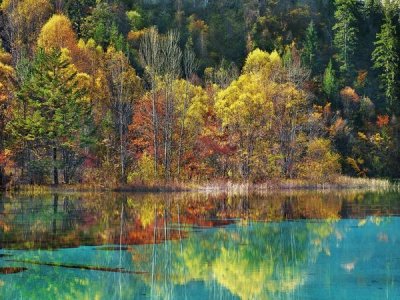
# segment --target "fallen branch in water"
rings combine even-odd
[[[145,274],[149,272],[139,271],[132,271],[126,270],[122,268],[116,268],[98,267],[94,266],[76,265],[69,264],[53,263],[49,263],[36,261],[24,260],[19,260],[9,259],[5,261],[14,262],[15,262],[31,264],[45,266],[60,267],[73,269],[90,270],[109,272],[123,273],[132,274]]]

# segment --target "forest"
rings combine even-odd
[[[257,183],[278,179],[299,179],[315,182],[330,182],[340,174],[356,177],[386,178],[395,179],[400,176],[400,1],[380,0],[41,0],[0,0],[0,186],[29,185],[88,184],[107,186],[179,182],[194,183],[219,180]]]

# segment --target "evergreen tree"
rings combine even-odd
[[[79,78],[74,68],[59,50],[47,53],[40,49],[29,72],[29,76],[17,94],[18,103],[14,110],[13,120],[9,125],[9,130],[17,143],[22,143],[30,149],[35,149],[36,155],[46,155],[42,157],[36,157],[36,160],[51,160],[53,183],[57,185],[59,181],[60,152],[64,155],[82,147],[88,130],[87,124],[90,120],[90,108],[86,94],[86,89],[80,86]]]
[[[374,62],[374,68],[381,70],[379,78],[380,76],[381,87],[384,91],[385,96],[387,101],[388,107],[391,112],[398,113],[399,106],[396,102],[398,94],[399,72],[399,46],[396,37],[396,28],[392,21],[392,20],[388,13],[385,18],[384,24],[382,25],[381,30],[377,35],[377,38],[375,44],[375,49],[372,55],[372,58]]]
[[[326,69],[325,70],[323,78],[322,88],[325,94],[330,98],[332,98],[333,97],[336,90],[336,83],[335,72],[332,65],[332,60],[330,60],[328,65]]]
[[[335,0],[336,8],[335,15],[334,13],[336,22],[333,28],[335,34],[334,38],[334,42],[337,52],[337,59],[341,73],[347,78],[351,75],[353,67],[353,60],[356,49],[358,38],[357,19],[355,13],[357,9],[357,0]]]
[[[303,61],[311,70],[314,70],[315,66],[315,61],[317,52],[318,44],[318,36],[316,31],[314,22],[312,21],[311,21],[307,29],[305,38],[303,51],[302,55]]]

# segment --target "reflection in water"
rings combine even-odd
[[[397,193],[326,193],[302,192],[265,195],[143,194],[139,195],[117,194],[62,194],[43,196],[9,195],[0,199],[0,269],[25,271],[0,274],[0,293],[3,299],[114,299],[307,299],[395,299],[400,297],[400,257],[398,251],[400,236],[398,229],[400,225],[400,205]]]

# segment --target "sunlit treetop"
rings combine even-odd
[[[38,40],[38,46],[47,50],[56,49],[67,48],[71,50],[75,49],[77,43],[76,36],[73,30],[71,22],[67,17],[61,14],[56,14],[51,17],[43,27],[40,33]]]

